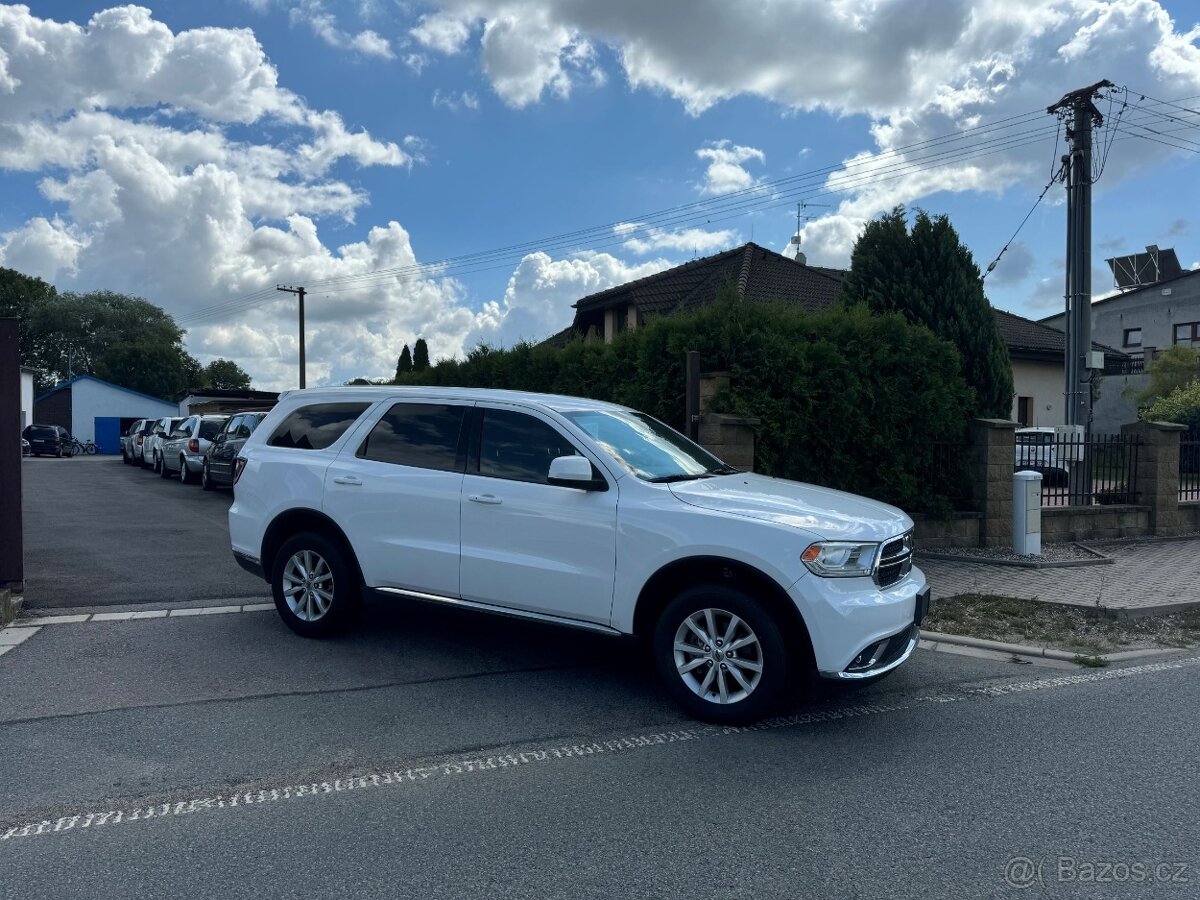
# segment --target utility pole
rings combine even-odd
[[[1111,82],[1104,80],[1093,85],[1070,92],[1048,108],[1046,112],[1069,120],[1066,129],[1068,152],[1062,160],[1067,192],[1067,236],[1065,278],[1065,424],[1072,433],[1069,442],[1059,446],[1059,458],[1071,460],[1069,472],[1069,503],[1090,505],[1092,501],[1092,457],[1090,451],[1092,384],[1093,371],[1089,365],[1091,346],[1091,187],[1093,182],[1092,147],[1093,128],[1103,123],[1103,117],[1094,103],[1102,89],[1114,87]]]
[[[299,324],[299,388],[303,390],[306,386],[305,332],[304,325],[304,301],[306,290],[302,285],[297,287],[277,285],[276,290],[296,294],[298,298]]]
[[[1092,130],[1104,120],[1094,102],[1102,89],[1115,87],[1109,80],[1103,80],[1093,85],[1067,93],[1056,103],[1047,108],[1047,112],[1068,120],[1066,134],[1069,150],[1062,160],[1067,192],[1067,237],[1065,279],[1065,425],[1091,429],[1091,378],[1088,362],[1091,346],[1091,188],[1093,180],[1092,153]]]

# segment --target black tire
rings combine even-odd
[[[794,661],[780,624],[769,610],[745,592],[729,586],[714,584],[694,587],[684,591],[670,602],[659,616],[652,639],[652,651],[656,667],[669,695],[691,716],[721,724],[741,724],[753,722],[772,713],[786,695],[792,682]],[[708,659],[697,671],[714,670],[713,682],[708,689],[715,692],[718,677],[725,677],[727,685],[735,685],[731,698],[741,691],[728,668],[734,667],[745,677],[754,675],[741,667],[748,663],[761,665],[759,679],[742,698],[723,703],[699,695],[680,672],[676,660],[676,638],[688,617],[707,609],[716,611],[716,630],[719,635],[725,632],[732,616],[737,617],[757,639],[757,647],[749,645],[740,652],[749,653],[736,663],[718,662],[722,652],[712,643],[713,656],[702,654],[703,646],[680,656],[681,660]],[[723,673],[713,669],[718,665],[726,668]]]
[[[173,475],[165,464],[165,457],[160,455],[156,457],[157,461],[157,471],[161,478],[165,480],[173,477]]]
[[[194,484],[196,479],[191,473],[187,466],[185,459],[181,457],[180,462],[180,472],[179,479],[182,484],[187,485]]]
[[[203,491],[210,491],[214,490],[215,486],[211,480],[207,460],[202,465],[202,470],[200,478],[200,484]]]
[[[287,540],[280,548],[274,559],[271,576],[272,593],[277,610],[287,626],[301,636],[312,638],[326,638],[342,632],[354,619],[361,608],[361,589],[359,575],[354,561],[340,543],[319,532],[303,532]],[[315,619],[306,620],[293,610],[284,594],[284,576],[290,560],[304,552],[310,553],[324,561],[332,575],[332,597],[325,612]],[[313,568],[321,572],[319,564]]]
[[[60,459],[64,457],[63,451],[60,446],[60,448],[56,450],[55,457],[56,458]]]

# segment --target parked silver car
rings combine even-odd
[[[157,423],[156,419],[143,419],[138,429],[131,434],[128,450],[130,465],[147,466],[144,451],[148,439],[152,430]]]
[[[120,453],[123,463],[132,464],[136,462],[140,453],[140,448],[135,451],[137,444],[137,437],[141,432],[147,421],[146,419],[136,419],[122,434],[120,438]]]
[[[141,465],[151,467],[156,473],[161,473],[162,453],[162,445],[168,435],[183,421],[185,417],[163,417],[156,420],[153,426],[143,439]]]
[[[229,417],[225,415],[194,415],[183,419],[161,443],[161,464],[158,470],[164,479],[178,475],[182,483],[189,484],[197,480],[203,467],[205,454],[215,438],[221,431]]]

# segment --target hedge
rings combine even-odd
[[[732,386],[715,397],[709,410],[760,417],[756,441],[756,472],[867,494],[915,511],[946,511],[948,497],[961,495],[960,486],[941,483],[933,467],[934,441],[961,442],[974,397],[962,376],[958,350],[924,327],[907,322],[901,314],[872,314],[861,306],[808,314],[792,304],[745,303],[727,289],[716,303],[691,313],[654,318],[638,329],[618,334],[611,343],[576,339],[564,348],[524,344],[505,350],[479,345],[462,360],[443,360],[424,372],[402,376],[400,383],[513,389],[583,396],[621,403],[647,412],[683,430],[685,352],[700,351],[703,372],[728,371]]]

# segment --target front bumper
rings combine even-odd
[[[788,590],[808,628],[817,670],[822,677],[841,680],[875,677],[903,663],[911,654],[919,638],[918,625],[928,607],[929,590],[923,573],[916,566],[898,582],[885,588],[878,587],[870,578],[835,579],[812,576],[802,577]]]

